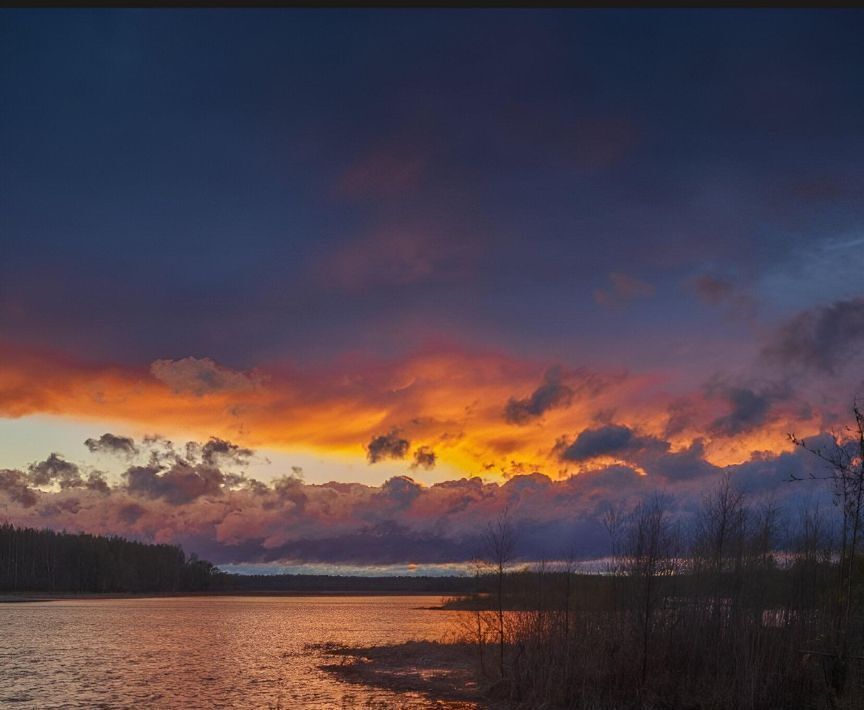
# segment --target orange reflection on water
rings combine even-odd
[[[423,608],[439,605],[440,597],[400,596],[376,597],[218,597],[60,601],[0,605],[0,706],[15,703],[18,707],[59,708],[373,708],[442,708],[448,705],[416,695],[344,683],[318,667],[333,660],[315,645],[333,643],[364,646],[401,643],[412,639],[441,640],[453,627],[455,613]]]

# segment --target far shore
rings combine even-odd
[[[340,590],[300,591],[232,591],[181,592],[171,593],[70,593],[20,592],[0,593],[0,604],[80,600],[145,599],[194,598],[209,597],[349,597],[414,596],[418,597],[439,596],[449,596],[448,592],[420,591],[344,591]],[[423,608],[437,610],[445,608],[440,606]]]

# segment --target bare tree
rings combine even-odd
[[[623,572],[635,583],[634,590],[636,594],[636,611],[640,636],[641,657],[640,662],[640,687],[644,687],[647,677],[651,634],[658,602],[657,581],[659,577],[672,573],[675,558],[673,532],[665,501],[661,495],[655,495],[645,502],[639,504],[630,516],[625,532]]]
[[[851,622],[856,571],[856,559],[860,543],[864,500],[864,413],[857,404],[853,405],[854,425],[845,427],[845,435],[834,433],[828,447],[814,446],[792,434],[788,436],[793,443],[813,454],[826,465],[823,473],[810,473],[810,479],[828,481],[831,485],[835,503],[839,508],[842,516],[834,629],[834,650],[830,681],[833,692],[832,705],[843,695],[847,681],[850,657],[849,631]],[[791,480],[802,480],[793,475]]]
[[[477,585],[478,592],[475,601],[475,608],[473,614],[472,632],[475,637],[479,656],[480,671],[482,675],[486,676],[485,657],[485,643],[486,635],[483,611],[480,602],[479,589],[483,574],[483,562],[478,559],[473,563],[475,584]]]
[[[505,575],[514,556],[516,538],[509,512],[508,506],[493,522],[489,523],[484,540],[487,560],[493,568],[496,579],[497,623],[497,631],[499,650],[499,669],[502,679],[505,674],[505,631],[504,608],[504,589]]]
[[[735,570],[741,546],[747,511],[744,505],[744,495],[733,487],[729,473],[723,475],[716,489],[703,499],[701,514],[697,519],[698,526],[696,544],[701,547],[702,557],[708,561],[711,571],[719,578],[725,570]]]

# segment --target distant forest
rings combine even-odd
[[[462,576],[354,576],[285,574],[279,575],[243,575],[222,573],[212,580],[211,590],[229,593],[278,593],[282,592],[307,593],[331,592],[336,593],[366,593],[385,594],[390,593],[459,595],[476,593],[478,585],[474,578]],[[490,574],[484,581],[483,589],[490,593],[494,587],[494,578]]]
[[[325,592],[348,593],[417,593],[464,594],[477,591],[476,581],[463,577],[366,577],[315,575],[241,575],[224,573],[212,564],[193,555],[187,557],[179,546],[137,542],[118,537],[108,537],[24,528],[3,524],[0,528],[0,592],[79,593],[141,593],[164,594],[194,592],[229,593],[310,593]],[[487,587],[492,588],[491,577]]]
[[[213,565],[194,556],[187,557],[180,547],[166,544],[148,544],[117,537],[108,537],[15,527],[4,523],[0,528],[0,591],[13,592],[132,593],[165,593],[209,590],[219,572]]]

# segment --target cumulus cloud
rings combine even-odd
[[[61,489],[86,488],[103,492],[107,491],[108,485],[100,471],[90,471],[85,477],[80,469],[76,464],[67,461],[60,455],[52,453],[43,461],[32,464],[28,467],[27,479],[31,485],[37,487],[58,484]]]
[[[82,485],[38,491],[23,471],[0,470],[0,508],[3,518],[15,524],[121,535],[152,541],[177,543],[217,563],[297,561],[366,564],[406,562],[442,563],[468,561],[477,554],[486,525],[506,507],[511,511],[520,546],[519,555],[526,559],[553,558],[573,550],[586,556],[605,555],[608,543],[602,517],[610,505],[629,506],[659,489],[670,497],[673,515],[684,516],[697,508],[705,490],[726,471],[750,495],[771,497],[794,505],[802,495],[831,494],[826,486],[786,483],[792,474],[803,478],[815,463],[809,453],[798,450],[776,456],[762,454],[745,463],[721,469],[706,462],[701,441],[674,452],[666,442],[640,435],[625,427],[612,425],[582,435],[577,455],[617,452],[623,462],[608,466],[588,467],[577,475],[557,480],[538,472],[516,475],[502,484],[469,477],[425,486],[406,476],[395,476],[380,486],[334,482],[308,485],[291,473],[268,483],[246,478],[202,462],[192,463],[179,457],[166,467],[130,465],[119,481],[100,492]],[[34,467],[39,480],[75,480],[68,462],[57,455]]]
[[[205,464],[211,466],[233,464],[241,466],[247,465],[254,454],[252,450],[217,437],[212,437],[202,446],[194,442],[188,442],[186,448],[187,457],[193,461],[199,459]]]
[[[32,485],[43,486],[51,485],[56,482],[63,488],[74,487],[81,479],[79,468],[73,463],[65,461],[59,454],[52,453],[43,461],[31,464],[29,468],[29,478]]]
[[[804,311],[791,318],[778,329],[763,350],[763,354],[770,362],[833,374],[856,352],[860,352],[860,347],[864,339],[864,297],[837,301],[828,305]]]
[[[30,507],[36,504],[41,494],[49,493],[40,489],[58,486],[61,492],[79,489],[101,494],[109,493],[110,487],[102,472],[96,471],[83,472],[77,464],[67,461],[57,453],[52,453],[45,460],[31,464],[26,472],[15,469],[0,469],[0,488],[9,498],[25,507]]]
[[[367,446],[367,456],[369,463],[376,463],[382,460],[389,459],[404,459],[408,452],[411,443],[406,439],[400,437],[398,430],[393,429],[387,434],[374,437]]]
[[[135,444],[134,439],[130,437],[119,436],[109,433],[105,433],[97,439],[91,438],[86,439],[84,443],[89,450],[94,453],[102,453],[117,454],[129,457],[137,455],[139,451]]]
[[[381,497],[393,502],[402,507],[410,506],[421,494],[423,489],[421,485],[417,483],[408,476],[396,476],[386,481],[381,487]]]
[[[437,458],[434,450],[427,446],[422,446],[416,449],[413,456],[413,461],[411,465],[412,469],[422,468],[428,470],[434,469]]]
[[[220,392],[238,392],[253,389],[258,382],[254,376],[221,366],[209,358],[186,357],[178,360],[161,359],[153,362],[149,368],[153,377],[167,385],[177,393],[199,396]]]
[[[132,466],[124,474],[128,491],[134,494],[140,494],[152,498],[160,498],[173,505],[179,505],[190,502],[206,495],[217,496],[223,494],[222,486],[226,480],[222,471],[215,467],[204,464],[200,465],[191,465],[179,461],[165,471],[151,466]]]
[[[8,498],[26,508],[32,507],[38,501],[37,492],[30,487],[30,483],[27,476],[21,471],[13,469],[0,469],[0,489]]]

